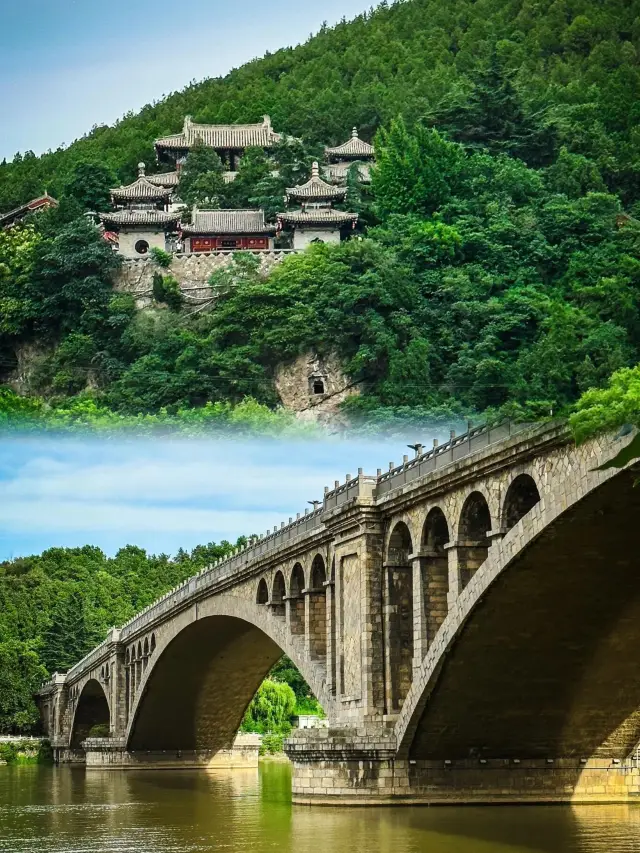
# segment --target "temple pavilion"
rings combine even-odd
[[[166,250],[168,235],[177,231],[179,214],[169,210],[172,193],[172,189],[152,183],[145,175],[145,163],[140,163],[138,167],[138,179],[130,185],[112,189],[111,196],[114,211],[98,214],[107,235],[117,235],[118,247],[119,252],[126,257],[137,258],[146,256],[152,247],[157,247]]]
[[[349,170],[356,161],[360,163],[359,171],[361,183],[371,183],[370,168],[375,161],[375,151],[373,146],[360,138],[358,128],[354,126],[351,138],[346,143],[334,148],[328,147],[324,150],[327,161],[325,173],[330,181],[337,184],[342,184],[346,183]]]
[[[273,245],[276,227],[266,224],[264,210],[201,210],[197,208],[193,211],[190,224],[184,224],[182,228],[182,237],[184,241],[184,251],[188,253],[197,253],[240,250],[249,251],[262,251],[273,249]]]
[[[339,242],[346,236],[347,230],[355,228],[359,215],[336,210],[333,206],[335,202],[344,202],[348,189],[329,184],[320,177],[319,163],[314,161],[311,179],[303,185],[287,189],[286,204],[297,203],[301,206],[297,211],[281,213],[277,215],[279,231],[289,230],[293,232],[293,249],[302,250],[312,243],[332,243]]]
[[[233,180],[238,170],[240,160],[247,148],[252,147],[262,148],[267,152],[284,138],[273,130],[270,117],[266,114],[261,123],[253,124],[211,125],[194,123],[191,116],[185,116],[183,132],[156,140],[155,145],[158,162],[175,163],[176,171],[162,176],[163,181],[169,180],[169,175],[177,182],[179,178],[179,171],[189,152],[198,145],[202,145],[213,148],[218,154],[226,168],[225,179],[228,183]]]

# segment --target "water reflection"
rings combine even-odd
[[[640,852],[640,806],[457,807],[356,809],[291,807],[289,766],[273,763],[258,771],[158,772],[104,772],[65,768],[0,768],[0,853],[159,853],[205,853],[209,851],[291,853],[306,849],[314,853],[352,853],[371,850],[389,853],[614,853]]]

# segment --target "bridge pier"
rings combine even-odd
[[[296,805],[403,805],[581,803],[623,803],[640,801],[640,767],[637,762],[616,763],[609,759],[580,760],[576,759],[536,759],[519,761],[514,759],[412,760],[398,758],[392,731],[378,730],[320,730],[301,733],[286,742],[285,749],[292,763],[292,798]]]

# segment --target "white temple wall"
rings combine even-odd
[[[341,233],[340,229],[332,230],[325,230],[327,229],[317,230],[306,229],[302,230],[296,227],[293,240],[293,247],[295,251],[301,251],[305,249],[314,242],[333,243],[337,243],[341,242]]]
[[[147,230],[139,230],[126,232],[121,230],[119,234],[119,251],[122,256],[126,258],[139,258],[146,257],[151,248],[157,247],[163,250],[166,250],[166,236],[164,230],[160,231]],[[136,246],[140,241],[144,241],[148,244],[148,248],[146,252],[140,252],[136,250]]]

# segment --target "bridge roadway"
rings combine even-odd
[[[636,545],[640,498],[632,470],[595,470],[615,455],[629,439],[606,436],[576,447],[562,424],[525,427],[506,424],[479,428],[375,476],[359,474],[328,490],[318,507],[263,536],[176,588],[105,640],[66,674],[55,674],[38,696],[44,726],[59,761],[84,761],[89,767],[204,766],[229,752],[246,708],[264,676],[284,652],[294,661],[327,711],[328,729],[299,731],[285,745],[293,767],[293,798],[298,803],[625,801],[640,795],[640,778],[634,748],[640,738],[640,582]]]

